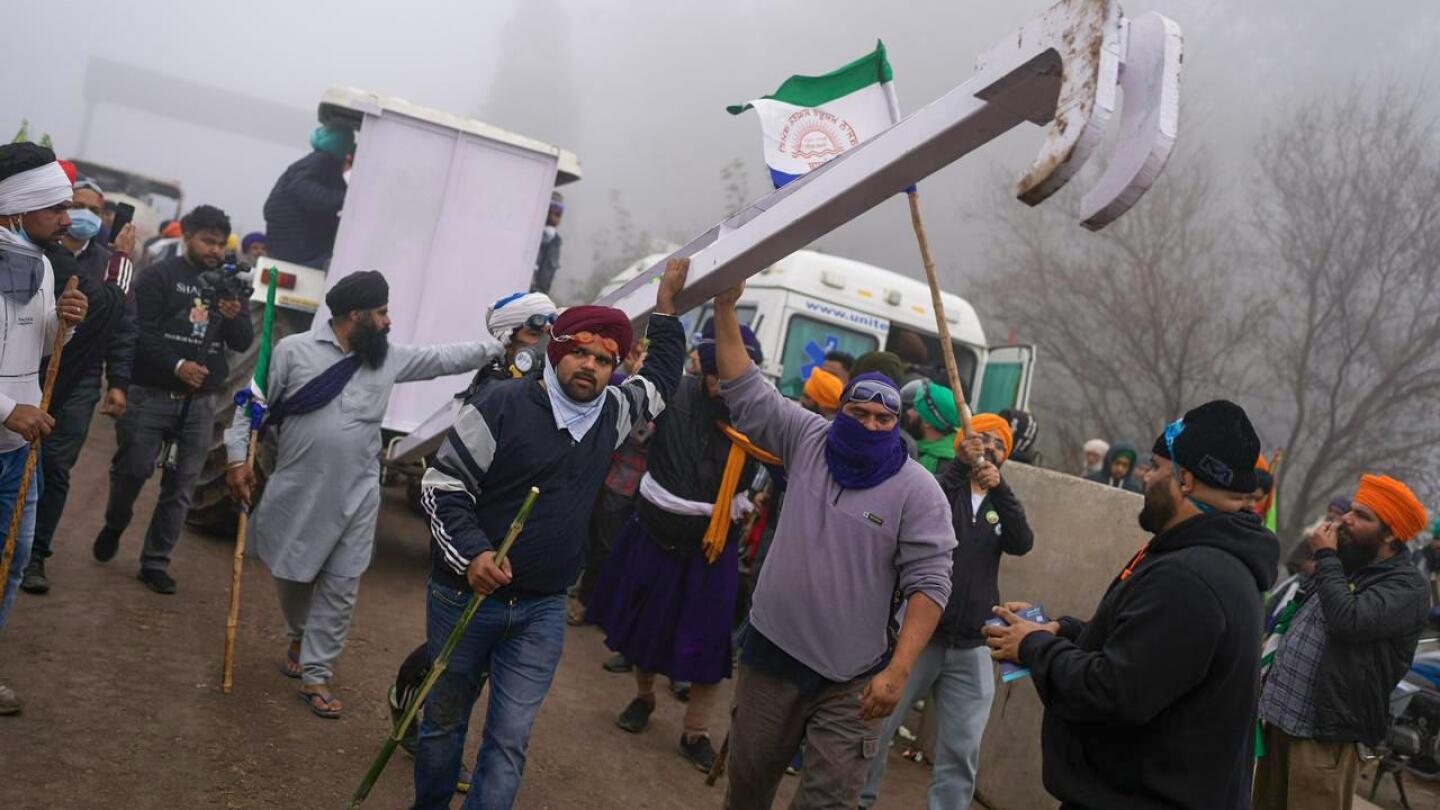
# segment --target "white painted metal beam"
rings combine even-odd
[[[873,138],[734,215],[670,255],[691,258],[690,277],[676,304],[685,312],[806,245],[1023,122],[1051,125],[1041,152],[1019,181],[1018,198],[1032,206],[1045,200],[1072,178],[1102,143],[1125,91],[1122,130],[1111,166],[1083,202],[1086,228],[1098,229],[1130,208],[1159,175],[1172,148],[1178,120],[1179,26],[1154,13],[1129,23],[1113,0],[1064,0],[979,57],[977,73],[968,81]],[[596,303],[619,307],[638,321],[654,306],[653,285],[665,266],[665,258]]]

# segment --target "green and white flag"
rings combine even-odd
[[[255,371],[248,389],[251,401],[263,406],[267,403],[266,389],[273,345],[272,340],[272,331],[276,306],[275,300],[277,287],[278,273],[272,270],[272,283],[267,284],[266,303],[263,318],[260,344]]]
[[[786,80],[774,93],[727,109],[734,116],[754,108],[761,119],[766,159],[775,187],[779,188],[890,127],[901,119],[893,81],[893,73],[882,42],[878,41],[874,51],[834,71],[818,76],[795,75]]]

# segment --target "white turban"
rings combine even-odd
[[[0,215],[24,214],[45,209],[72,200],[73,188],[67,175],[58,162],[51,162],[38,167],[19,172],[0,181]]]
[[[487,311],[487,326],[496,339],[503,343],[508,343],[515,329],[522,327],[533,315],[555,316],[558,308],[549,297],[542,293],[516,293],[496,301]]]
[[[1089,453],[1094,452],[1103,456],[1109,449],[1109,444],[1103,440],[1097,438],[1087,441],[1083,446],[1084,452]]]

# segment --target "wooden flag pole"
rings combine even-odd
[[[232,693],[233,677],[234,649],[239,617],[243,569],[246,546],[246,537],[248,526],[249,506],[240,511],[238,519],[229,598],[229,609],[226,623],[223,662],[222,691],[226,695]],[[249,434],[247,449],[246,469],[253,469],[258,439],[258,430],[252,429]]]
[[[27,497],[37,463],[41,440],[38,436],[31,444],[14,504],[3,553],[0,557],[0,602],[8,591],[8,579],[12,564],[18,536],[22,525]],[[64,347],[67,328],[62,324],[58,330],[44,379],[40,410],[48,412],[57,378]],[[77,290],[78,276],[72,275],[63,290],[68,293]]]
[[[919,206],[918,191],[911,190],[907,192],[913,228],[915,232],[932,298],[932,306],[936,318],[938,335],[951,389],[955,399],[962,423],[963,434],[967,436],[972,433],[971,414],[959,377],[943,302]]]

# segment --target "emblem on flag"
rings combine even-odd
[[[899,120],[899,107],[893,84],[893,75],[883,43],[877,41],[875,51],[832,72],[819,76],[791,76],[773,94],[726,108],[730,113],[737,115],[754,108],[760,117],[765,144],[765,159],[777,188],[813,170],[888,128]]]

